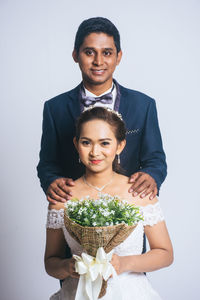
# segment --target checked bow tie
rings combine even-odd
[[[110,92],[99,97],[94,97],[86,96],[84,91],[85,90],[81,89],[81,100],[82,104],[86,107],[88,107],[95,104],[97,102],[99,102],[105,104],[112,104],[113,100],[113,97],[112,92],[114,88],[114,84],[112,89],[111,92]]]

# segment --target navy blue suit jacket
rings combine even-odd
[[[155,101],[151,98],[142,93],[119,86],[120,94],[120,101],[119,112],[121,113],[127,129],[127,144],[120,157],[122,168],[126,171],[126,175],[128,176],[138,171],[142,171],[151,175],[155,180],[159,189],[167,174],[167,169],[158,122]],[[41,143],[40,160],[37,168],[42,188],[46,192],[48,187],[56,178],[63,177],[69,177],[75,179],[79,178],[83,174],[84,170],[83,166],[78,161],[78,155],[73,144],[73,138],[75,135],[75,124],[77,117],[81,114],[79,99],[79,93],[80,85],[72,90],[45,102],[43,116],[43,130]]]

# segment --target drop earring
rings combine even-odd
[[[118,153],[117,157],[117,161],[119,165],[120,163],[120,155]]]
[[[80,157],[79,156],[78,162],[81,163]]]

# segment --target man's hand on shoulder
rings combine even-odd
[[[70,178],[59,178],[55,180],[48,186],[47,193],[46,192],[47,199],[50,203],[55,204],[58,202],[63,202],[63,203],[70,199],[72,196],[71,189],[69,188],[75,185],[74,181]]]
[[[147,196],[148,194],[150,200],[154,199],[157,194],[158,191],[156,182],[155,181],[150,175],[144,172],[138,172],[131,175],[131,176],[129,180],[130,183],[133,183],[130,189],[129,190],[130,194],[131,192],[134,198],[135,197],[139,194],[141,194],[140,197],[143,198]]]

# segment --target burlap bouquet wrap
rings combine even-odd
[[[76,223],[69,218],[67,214],[67,210],[65,210],[64,216],[64,220],[65,226],[70,235],[85,249],[88,254],[92,256],[96,256],[97,249],[102,246],[107,254],[114,248],[123,242],[131,233],[137,225],[129,226],[123,223],[112,226],[98,227],[90,227],[82,226]],[[100,298],[105,295],[106,291],[107,283],[104,279],[99,297]]]

